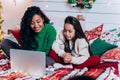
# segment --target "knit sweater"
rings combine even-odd
[[[38,44],[38,47],[34,50],[39,51],[41,51],[46,53],[47,56],[49,52],[55,39],[56,39],[56,31],[54,27],[50,24],[45,24],[42,30],[38,33],[37,34],[35,37],[36,40]],[[32,45],[34,45],[33,43]]]
[[[90,57],[88,49],[88,44],[84,38],[79,39],[81,38],[77,39],[75,42],[75,46],[73,50],[71,51],[72,59],[71,63],[74,64],[82,64],[83,63]],[[65,39],[62,32],[58,35],[58,37],[54,43],[53,44],[52,48],[56,53],[57,54],[59,55],[57,56],[63,57],[61,56],[65,53],[64,48],[65,44],[64,46]],[[71,49],[73,46],[72,43],[73,45],[72,41],[69,41],[70,47]]]

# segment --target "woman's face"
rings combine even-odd
[[[64,25],[64,29],[63,33],[66,39],[68,40],[72,40],[75,36],[75,30],[73,26],[74,25],[68,24],[70,23],[65,23]]]
[[[32,19],[31,26],[32,29],[36,32],[40,32],[44,26],[44,22],[43,24],[44,21],[40,15],[36,14],[35,14]]]

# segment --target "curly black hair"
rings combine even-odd
[[[33,16],[37,14],[37,15],[41,15],[39,16],[45,21],[42,23],[46,24],[44,23],[50,23],[50,22],[49,18],[45,15],[39,7],[35,6],[30,6],[32,7],[28,7],[23,16],[21,20],[20,29],[20,38],[19,42],[22,48],[23,49],[28,50],[32,50],[37,47],[37,43],[36,42],[34,37],[36,33],[32,30],[31,25],[32,20]],[[35,42],[36,44],[35,46],[31,46],[32,42]]]

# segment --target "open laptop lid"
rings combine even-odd
[[[10,49],[10,56],[11,66],[11,70],[14,72],[18,72],[24,74],[30,75],[34,77],[35,78],[39,78],[44,76],[45,74],[45,67],[46,61],[45,57],[46,59],[45,54],[44,52],[36,51],[21,50],[19,49]]]

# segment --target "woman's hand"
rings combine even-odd
[[[72,57],[71,53],[64,53],[62,57],[63,57],[64,63],[70,63],[72,59]]]

